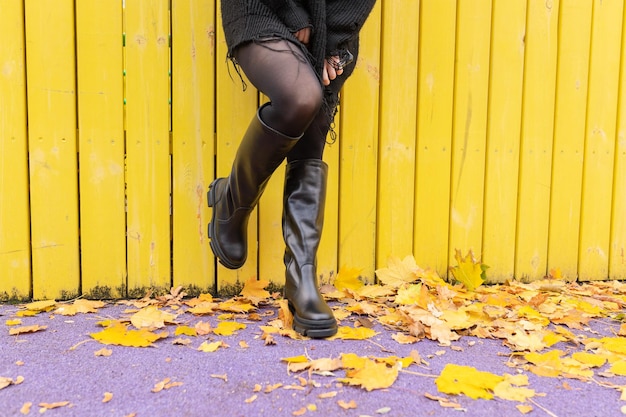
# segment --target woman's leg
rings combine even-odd
[[[335,79],[324,89],[325,103],[307,129],[302,137],[288,154],[285,178],[283,213],[283,234],[286,246],[284,260],[286,269],[285,292],[289,307],[293,315],[293,326],[296,331],[307,336],[317,338],[329,337],[337,333],[337,324],[332,311],[325,301],[318,288],[317,253],[323,228],[328,170],[328,166],[321,160],[327,136],[338,100],[338,94],[348,76],[352,73],[354,67],[354,62],[344,69],[344,73]],[[351,52],[357,53],[356,47],[352,45]]]
[[[250,213],[257,203],[269,178],[300,138],[318,112],[322,102],[322,90],[319,80],[300,49],[287,41],[272,40],[259,43],[248,43],[237,48],[235,56],[243,70],[253,84],[270,98],[270,102],[261,107],[251,122],[238,148],[230,175],[226,178],[218,178],[210,184],[208,194],[208,205],[213,208],[208,230],[212,251],[223,265],[233,270],[243,266],[247,257],[247,226]]]
[[[298,136],[304,132],[318,112],[322,103],[322,88],[319,79],[300,48],[288,41],[282,40],[270,40],[261,42],[251,42],[238,47],[234,54],[237,61],[250,81],[256,88],[269,97],[270,105],[264,108],[261,115],[264,122],[285,135]]]

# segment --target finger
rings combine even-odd
[[[323,70],[322,77],[322,81],[323,85],[328,86],[330,83],[330,81],[327,68],[328,66],[329,65],[325,64]]]
[[[335,68],[330,64],[326,64],[327,68],[328,76],[330,80],[334,80],[337,76],[337,72]]]

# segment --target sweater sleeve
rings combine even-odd
[[[285,24],[292,32],[295,32],[310,25],[309,15],[301,0],[262,0]]]
[[[326,0],[326,15],[327,31],[326,52],[327,56],[336,51],[346,42],[358,34],[365,22],[375,4],[376,0]]]

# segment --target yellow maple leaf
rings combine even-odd
[[[360,274],[362,270],[357,268],[350,268],[343,266],[339,269],[336,280],[335,278],[334,285],[338,290],[348,289],[356,291],[364,287],[364,283],[360,279]]]
[[[252,304],[240,301],[240,300],[231,299],[218,304],[218,308],[223,311],[226,311],[234,313],[246,313],[256,308]]]
[[[178,326],[175,331],[175,336],[183,335],[192,336],[197,336],[198,334],[197,330],[188,326]]]
[[[590,367],[601,367],[606,363],[607,359],[605,356],[603,356],[586,352],[575,352],[572,356],[573,359],[581,363]]]
[[[9,335],[17,335],[29,333],[32,333],[40,331],[47,329],[47,326],[43,325],[32,325],[28,326],[23,326],[11,328],[9,331]]]
[[[120,322],[113,322],[110,326],[99,332],[90,334],[91,337],[103,344],[110,345],[116,345],[134,347],[145,347],[152,346],[153,342],[159,339],[167,336],[167,333],[156,334],[146,329],[134,330],[129,330],[125,324]]]
[[[269,298],[271,294],[263,288],[269,285],[269,281],[265,280],[257,280],[256,277],[252,277],[247,281],[246,281],[242,290],[240,294],[251,301],[255,304],[258,304],[259,301]]]
[[[203,302],[194,303],[193,307],[189,308],[187,311],[195,315],[202,315],[213,314],[215,310],[218,306],[218,304],[211,301],[201,301]]]
[[[367,358],[359,356],[353,353],[346,354],[341,355],[342,366],[347,369],[362,369],[365,365]]]
[[[526,402],[530,398],[535,397],[535,390],[523,387],[528,385],[528,376],[523,374],[514,375],[504,374],[504,381],[497,384],[494,388],[494,395],[499,398],[511,401]]]
[[[615,375],[626,376],[626,360],[622,360],[612,364],[611,369],[610,367],[609,372],[615,374]]]
[[[59,306],[54,312],[56,314],[68,316],[72,316],[81,313],[93,313],[97,312],[97,309],[104,307],[105,303],[101,301],[88,300],[84,299],[79,299],[70,304],[64,304]]]
[[[350,370],[346,371],[346,378],[339,379],[341,382],[356,386],[360,386],[368,391],[387,388],[391,386],[396,381],[398,374],[398,367],[389,367],[385,364],[366,359],[362,368]]]
[[[53,300],[42,300],[40,301],[39,301],[28,303],[22,306],[22,307],[26,309],[26,310],[39,312],[44,311],[48,311],[52,310],[55,306],[57,301]]]
[[[395,302],[401,305],[416,305],[426,309],[428,308],[428,305],[433,299],[430,294],[427,287],[421,283],[417,284],[407,285],[398,289],[396,299],[395,297]]]
[[[208,341],[204,341],[198,348],[197,350],[200,351],[209,353],[217,351],[220,348],[226,348],[229,346],[222,341],[218,341],[210,343]]]
[[[536,366],[530,368],[530,371],[540,376],[553,377],[557,377],[560,375],[563,368],[563,363],[561,358],[564,354],[564,352],[560,350],[553,350],[543,353],[533,352],[523,355],[525,359]]]
[[[149,306],[144,308],[143,308],[131,316],[130,320],[133,325],[134,326],[139,329],[144,328],[161,328],[165,327],[165,323],[173,323],[176,316],[158,309],[156,306]]]
[[[232,335],[238,330],[245,329],[246,325],[242,323],[228,321],[224,321],[219,323],[213,331],[216,335],[228,336]]]
[[[392,257],[388,260],[388,267],[379,269],[375,271],[376,276],[383,285],[388,285],[394,288],[398,288],[407,283],[412,283],[418,280],[417,274],[419,269],[413,256],[409,255],[402,260],[398,258]]]
[[[463,394],[473,399],[483,398],[484,399],[492,399],[495,387],[505,379],[503,377],[488,372],[480,371],[472,367],[453,364],[447,364],[435,382],[439,391],[443,393],[456,395]]]
[[[471,249],[464,258],[461,252],[457,248],[455,258],[457,260],[458,266],[450,267],[450,271],[456,280],[460,282],[471,292],[483,284],[484,280],[483,277],[485,266],[475,260]]]
[[[346,326],[341,326],[338,330],[337,334],[327,340],[341,339],[344,340],[364,340],[372,337],[378,333],[372,329],[367,328],[363,327],[354,328]]]

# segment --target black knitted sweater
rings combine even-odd
[[[294,35],[296,31],[308,26],[312,27],[312,37],[307,48],[302,46],[317,72],[321,77],[324,59],[342,49],[349,40],[354,41],[377,0],[221,0],[222,20],[230,58],[236,46],[245,42],[262,40],[263,38],[276,37],[289,40],[300,46]]]

